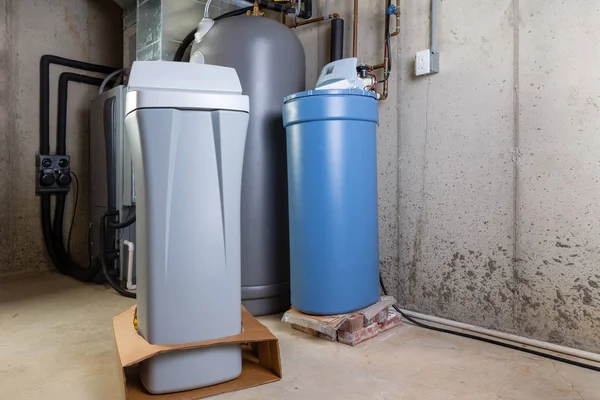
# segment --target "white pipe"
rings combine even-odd
[[[479,327],[450,320],[428,315],[406,310],[402,310],[403,313],[413,318],[455,328],[456,328],[516,343],[526,346],[534,347],[583,359],[595,362],[600,364],[600,355],[598,354],[576,349],[528,338]]]
[[[437,0],[431,0],[431,51],[436,53],[437,49]]]
[[[324,10],[323,17],[324,15],[324,20],[328,20],[329,19],[330,11],[330,0],[325,0]],[[311,0],[310,0],[308,1],[313,1]]]
[[[122,243],[128,247],[128,253],[127,274],[126,272],[127,277],[127,281],[126,286],[128,290],[132,290],[136,289],[136,285],[134,284],[133,283],[133,271],[134,249],[134,245],[131,241],[126,240]]]
[[[206,3],[204,13],[204,18],[209,18],[210,14],[210,10],[209,10],[212,0],[208,0]]]
[[[115,76],[123,72],[123,69],[118,69],[120,70],[117,70],[108,75],[103,81],[99,89],[99,95],[101,95],[104,91],[106,86],[111,79]]]

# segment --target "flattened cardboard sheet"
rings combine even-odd
[[[118,357],[118,366],[122,371],[123,392],[127,400],[195,400],[224,393],[236,391],[280,380],[282,376],[278,340],[270,331],[250,314],[246,309],[242,307],[242,333],[224,338],[194,343],[188,343],[176,345],[154,345],[150,344],[138,334],[133,325],[135,306],[113,318],[113,328]],[[212,386],[184,392],[159,395],[148,394],[140,382],[138,364],[143,361],[162,353],[221,345],[238,343],[242,345],[242,373],[237,379]]]

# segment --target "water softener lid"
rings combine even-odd
[[[325,90],[313,90],[302,92],[286,97],[282,109],[283,123],[285,127],[306,122],[325,121],[330,121],[334,120],[343,121],[363,121],[378,124],[378,103],[375,93],[359,89],[327,89]]]
[[[200,110],[212,110],[219,109],[236,111],[249,112],[249,98],[242,94],[242,88],[236,71],[232,68],[211,65],[161,61],[137,61],[133,64],[129,80],[126,107],[126,114],[141,108],[170,108]]]
[[[370,97],[374,99],[377,99],[377,94],[371,91],[364,90],[360,89],[352,88],[350,89],[337,89],[315,90],[310,90],[296,93],[288,96],[284,98],[284,103],[287,103],[289,101],[301,98],[313,96],[342,95],[359,96]]]

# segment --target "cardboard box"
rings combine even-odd
[[[270,331],[242,307],[242,333],[221,339],[176,345],[152,345],[139,335],[133,325],[135,306],[113,318],[113,328],[118,358],[119,368],[122,372],[122,383],[124,398],[128,400],[195,400],[224,393],[236,391],[280,380],[282,375],[278,340]],[[180,350],[200,348],[233,343],[241,343],[243,351],[242,373],[237,379],[216,385],[190,391],[159,395],[151,395],[143,388],[139,376],[138,364],[143,361],[162,353]]]

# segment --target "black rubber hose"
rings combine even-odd
[[[81,281],[92,281],[101,269],[99,265],[91,265],[85,268],[75,263],[70,257],[65,249],[63,234],[64,217],[66,202],[66,194],[57,194],[56,199],[54,218],[52,225],[52,235],[54,251],[58,256],[61,264],[67,275],[71,276]],[[74,82],[97,86],[102,85],[103,79],[73,73],[65,72],[60,75],[59,82],[58,104],[57,111],[57,126],[56,153],[60,155],[66,154],[66,129],[68,97],[68,88],[69,82]]]
[[[94,86],[101,86],[103,82],[103,79],[69,72],[63,72],[59,78],[58,100],[57,115],[57,127],[56,150],[56,154],[61,155],[66,154],[66,148],[67,134],[66,136],[68,97],[68,88],[70,82],[81,83]]]
[[[91,72],[109,74],[117,70],[116,68],[74,60],[52,55],[43,55],[40,60],[40,149],[39,147],[40,154],[50,154],[50,108],[49,104],[50,98],[50,65],[53,64]]]
[[[57,269],[61,273],[65,275],[70,275],[71,269],[64,262],[56,250],[54,245],[52,227],[51,223],[43,223],[42,226],[45,245],[48,255],[52,263]],[[51,200],[49,194],[43,194],[41,197],[41,215],[42,221],[51,221]]]
[[[173,61],[182,61],[186,51],[191,44],[194,40],[197,29],[196,27],[184,38],[182,42],[179,46],[174,56]],[[254,7],[247,7],[245,8],[237,9],[221,15],[217,16],[214,20],[215,21],[221,20],[227,18],[241,15],[246,14],[247,11],[251,11]]]
[[[422,328],[438,332],[449,334],[474,340],[476,340],[506,348],[519,351],[560,362],[579,367],[595,371],[600,373],[600,367],[565,358],[524,347],[517,346],[509,343],[491,339],[485,337],[448,329],[441,328],[423,323],[414,319],[406,314],[394,303],[393,307],[403,318],[413,324]],[[381,275],[379,277],[382,291],[385,295],[389,295],[384,285]]]
[[[342,59],[343,59],[344,35],[344,23],[343,19],[339,18],[335,18],[331,20],[330,57],[330,62],[336,61]]]
[[[305,3],[305,9],[300,11],[298,18],[306,19],[310,19],[312,16],[312,6],[313,0],[306,0]]]
[[[109,211],[102,216],[100,223],[100,233],[99,237],[100,243],[100,253],[99,257],[102,270],[110,286],[116,291],[120,294],[125,297],[132,298],[136,298],[136,294],[127,290],[122,288],[119,284],[114,278],[112,274],[113,271],[108,267],[108,263],[106,249],[106,238],[107,234],[106,229],[106,219],[109,217],[118,215],[117,211]]]
[[[133,215],[128,218],[127,220],[120,222],[109,222],[108,225],[109,228],[114,230],[118,229],[122,229],[130,226],[134,223],[136,222],[136,218],[135,211],[133,211]]]
[[[50,111],[49,100],[50,94],[50,65],[54,64],[88,71],[108,74],[116,70],[116,68],[69,59],[52,55],[44,55],[40,60],[40,103],[39,107],[40,111],[40,146],[39,150],[40,154],[50,154],[50,126],[49,117]],[[66,275],[70,275],[77,279],[84,278],[83,280],[87,280],[87,276],[80,276],[81,272],[87,272],[83,269],[73,270],[69,264],[70,258],[64,259],[61,256],[64,251],[64,246],[61,252],[55,248],[53,236],[50,195],[42,195],[40,201],[42,228],[45,246],[51,261],[58,271]]]

